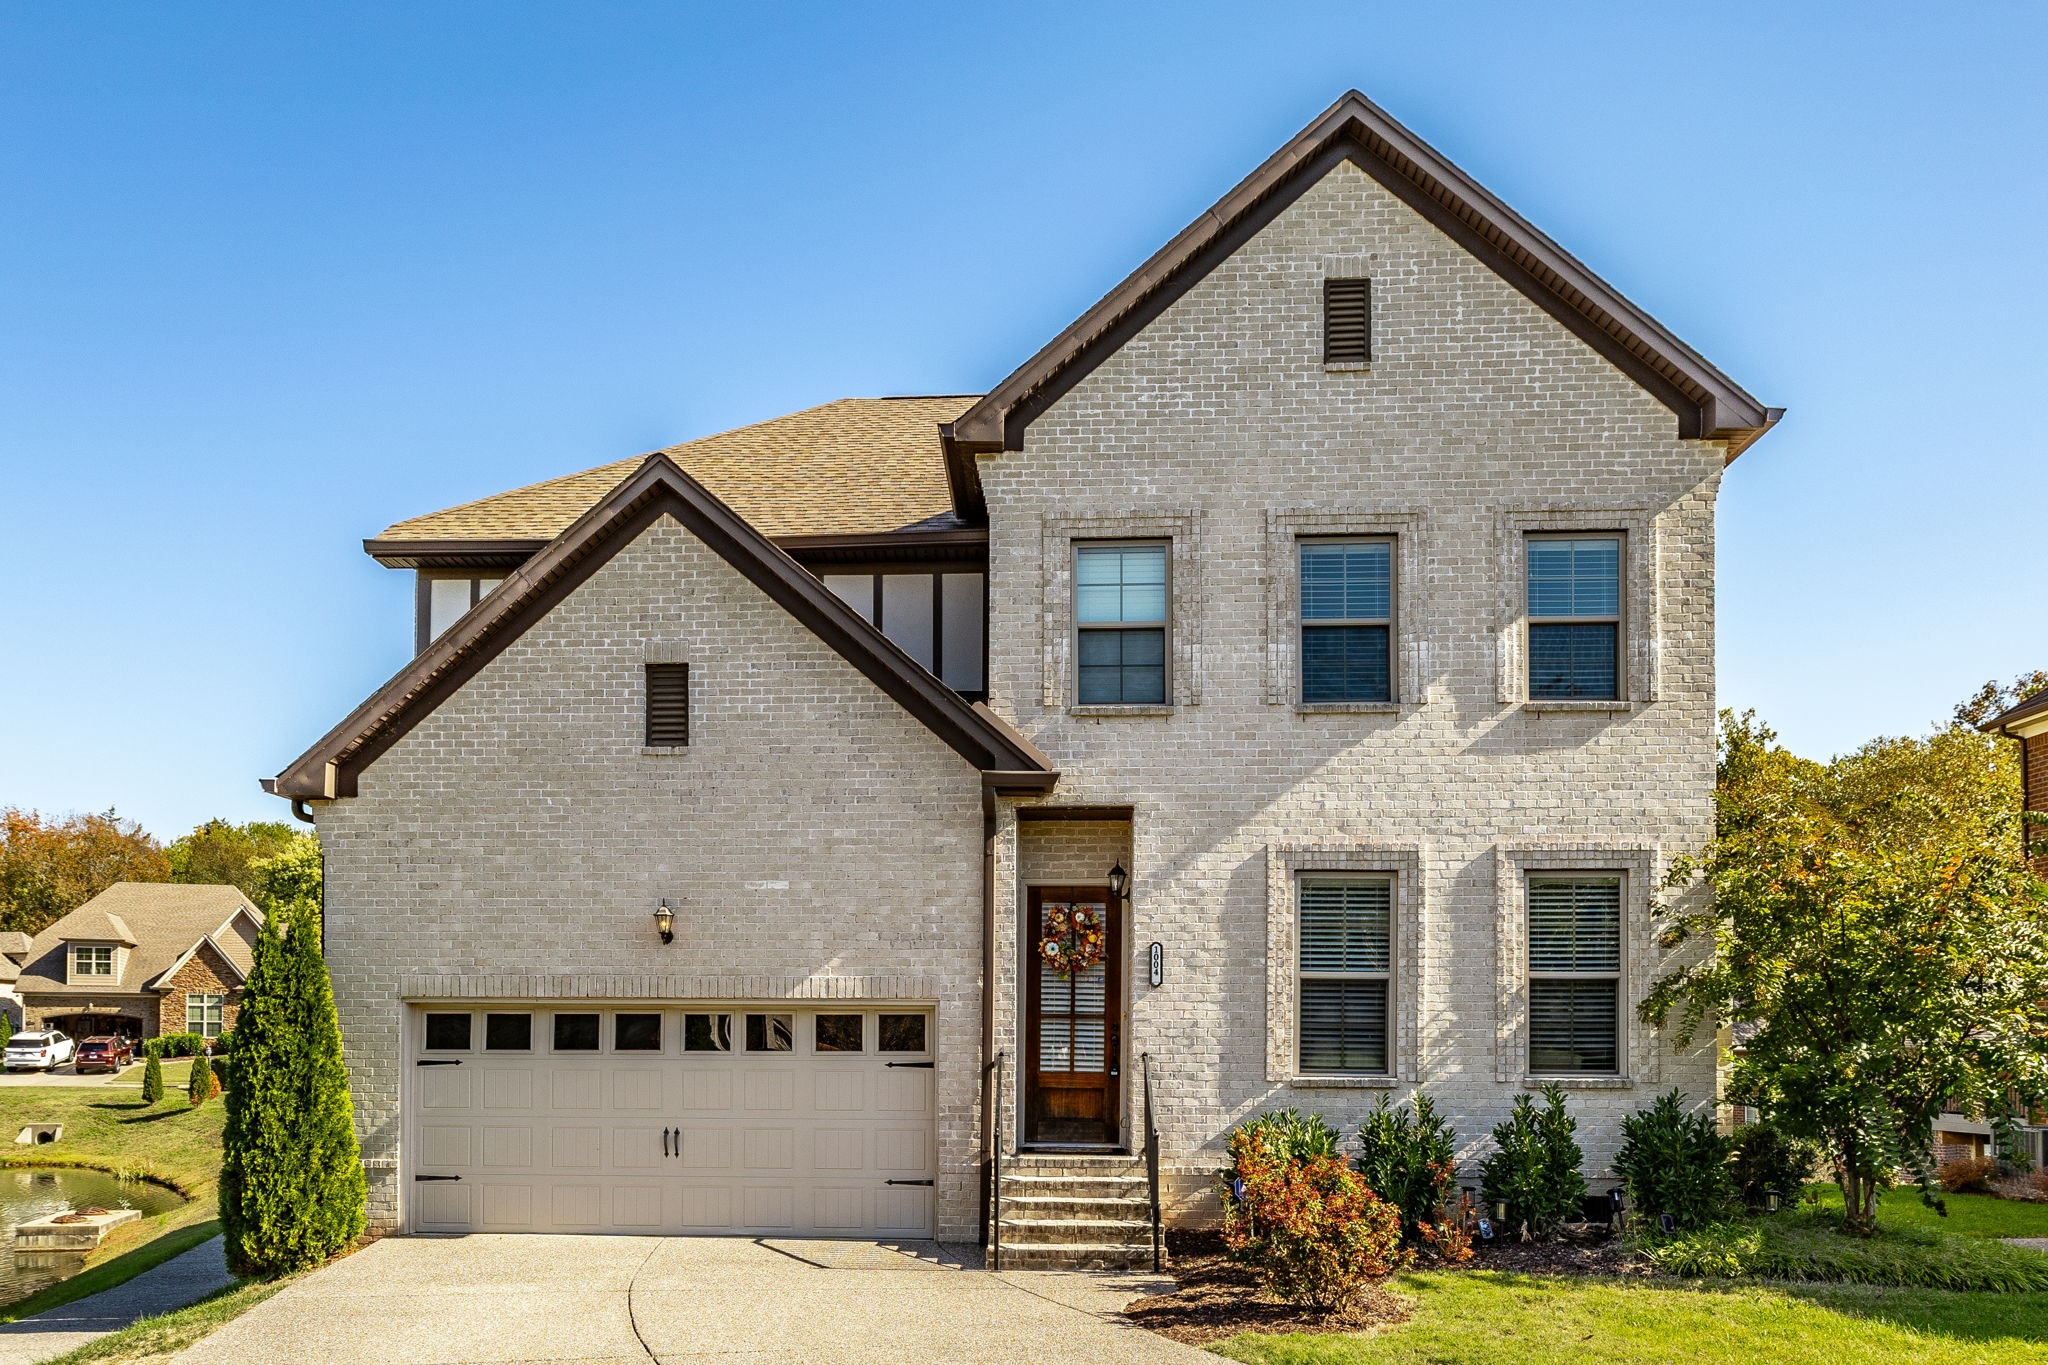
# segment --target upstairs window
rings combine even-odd
[[[1160,543],[1086,544],[1076,547],[1075,577],[1079,704],[1086,705],[1165,705],[1167,700],[1166,642],[1168,611],[1167,545]]]
[[[1527,540],[1528,695],[1532,699],[1616,700],[1620,697],[1622,537],[1618,536],[1539,536]]]
[[[689,743],[689,721],[690,699],[689,668],[688,663],[650,663],[645,666],[646,684],[645,746],[651,748],[686,747]]]
[[[977,697],[985,693],[984,639],[985,631],[985,576],[982,572],[904,570],[884,572],[822,573],[827,588],[955,691]]]
[[[1621,878],[1612,876],[1532,877],[1528,882],[1529,1068],[1535,1075],[1618,1072],[1621,915]]]
[[[1307,540],[1300,543],[1301,686],[1303,703],[1383,702],[1392,701],[1391,635],[1393,542],[1385,539],[1359,540]]]
[[[1324,290],[1324,364],[1329,365],[1363,365],[1371,361],[1371,305],[1370,280],[1362,278],[1325,279]]]
[[[421,650],[444,633],[462,616],[503,581],[503,576],[447,576],[420,574],[419,593],[417,604],[416,651]]]
[[[82,978],[112,978],[114,974],[114,948],[110,945],[75,945],[72,950],[72,976]]]
[[[1392,949],[1392,880],[1355,878],[1303,878],[1299,891],[1299,1069],[1304,1074],[1390,1075],[1389,1019]]]

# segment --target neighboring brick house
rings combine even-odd
[[[1981,731],[2011,738],[2016,742],[2020,764],[2022,810],[2048,815],[2048,690],[2025,697],[2005,711],[1980,724]],[[1936,1145],[1941,1158],[1964,1155],[1984,1155],[1992,1147],[1990,1125],[1947,1112],[1937,1120]],[[2048,1167],[2048,1126],[2028,1125],[2021,1138],[2028,1156],[2039,1166]],[[2048,843],[2048,827],[2030,823],[2022,834],[2032,848]],[[2030,859],[2036,874],[2048,879],[2048,851]]]
[[[234,886],[123,882],[115,884],[46,928],[26,946],[15,986],[28,1027],[55,1027],[77,1038],[113,1033],[146,1040],[164,1033],[197,1032],[209,1038],[233,1027],[262,915]]]
[[[988,396],[845,400],[391,526],[365,549],[418,575],[416,659],[267,786],[319,825],[326,861],[328,945],[378,1228],[976,1236],[986,1225],[991,1141],[1005,1154],[1004,1239],[1024,1264],[1073,1263],[1110,1236],[1009,1202],[1044,1179],[1097,1180],[1120,1210],[1152,1097],[1172,1217],[1203,1218],[1230,1127],[1272,1106],[1313,1108],[1348,1130],[1379,1096],[1427,1092],[1458,1126],[1468,1173],[1515,1097],[1552,1078],[1570,1087],[1592,1176],[1608,1172],[1623,1116],[1671,1086],[1712,1105],[1712,1032],[1681,1053],[1635,1022],[1633,1003],[1663,967],[1654,898],[1668,863],[1710,836],[1714,771],[1714,505],[1723,468],[1779,418],[1368,101],[1349,94]]]

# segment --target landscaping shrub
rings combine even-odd
[[[148,1048],[142,1083],[142,1093],[145,1104],[152,1106],[162,1101],[165,1094],[165,1090],[160,1059],[153,1048]]]
[[[1812,1178],[1819,1152],[1812,1144],[1792,1136],[1768,1119],[1738,1128],[1731,1142],[1730,1171],[1739,1196],[1747,1208],[1764,1208],[1768,1191],[1776,1191],[1788,1205]]]
[[[1225,1195],[1224,1241],[1233,1260],[1253,1270],[1266,1290],[1284,1299],[1331,1313],[1349,1308],[1370,1285],[1406,1265],[1411,1257],[1400,1248],[1401,1219],[1397,1207],[1378,1198],[1340,1157],[1323,1153],[1291,1160],[1268,1147],[1264,1130],[1248,1125],[1232,1136],[1231,1151],[1238,1174],[1238,1187]]]
[[[1505,1200],[1508,1206],[1507,1230],[1521,1226],[1534,1238],[1545,1239],[1554,1235],[1566,1221],[1580,1218],[1587,1185],[1579,1170],[1582,1154],[1575,1136],[1576,1122],[1566,1111],[1564,1090],[1554,1083],[1542,1087],[1543,1107],[1539,1109],[1528,1094],[1517,1095],[1509,1116],[1491,1131],[1497,1149],[1481,1163],[1484,1194],[1489,1203]]]
[[[232,1029],[227,1029],[212,1040],[211,1049],[212,1054],[218,1057],[232,1055],[234,1040],[234,1034]]]
[[[239,1014],[234,1056],[235,1085],[227,1090],[219,1200],[229,1265],[238,1276],[274,1276],[310,1268],[343,1251],[365,1228],[366,1182],[356,1138],[331,983],[320,950],[319,903],[305,897],[287,904],[267,904],[268,919],[258,939]]]
[[[1998,1172],[1998,1161],[1991,1156],[1958,1158],[1939,1164],[1935,1175],[1941,1187],[1947,1193],[1989,1193],[1989,1182]]]
[[[1725,1215],[1735,1193],[1728,1163],[1728,1145],[1718,1132],[1712,1112],[1687,1114],[1683,1094],[1675,1089],[1656,1099],[1649,1108],[1627,1116],[1622,1121],[1623,1143],[1614,1165],[1634,1209],[1642,1216],[1670,1214],[1679,1230],[1702,1227]]]
[[[1790,1213],[1743,1222],[1719,1223],[1648,1242],[1642,1249],[1657,1269],[1679,1276],[1737,1277],[1970,1291],[2015,1292],[2048,1290],[2048,1257],[1989,1238],[1960,1236],[1926,1228],[1895,1225],[1873,1236],[1846,1235],[1834,1214]]]
[[[210,1060],[210,1068],[213,1079],[213,1093],[217,1095],[223,1092],[230,1084],[230,1058],[223,1056],[216,1056]]]
[[[205,1041],[201,1035],[191,1032],[161,1034],[149,1044],[163,1057],[176,1058],[196,1055],[204,1050]]]
[[[1356,1168],[1370,1190],[1399,1208],[1404,1238],[1410,1246],[1430,1245],[1448,1260],[1459,1261],[1470,1257],[1469,1237],[1447,1210],[1456,1179],[1455,1132],[1436,1112],[1429,1097],[1417,1094],[1413,1106],[1393,1106],[1384,1094],[1360,1126]]]
[[[190,1067],[187,1091],[188,1102],[194,1106],[201,1105],[217,1093],[211,1068],[205,1058],[195,1058]]]
[[[1277,1161],[1299,1161],[1314,1157],[1335,1157],[1342,1141],[1339,1132],[1319,1115],[1289,1108],[1261,1114],[1240,1127],[1236,1134],[1255,1134],[1259,1136],[1269,1157]],[[1237,1146],[1233,1139],[1232,1150]]]
[[[0,1009],[0,1048],[2,1048],[10,1041],[15,1029],[12,1015]]]

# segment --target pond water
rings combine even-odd
[[[12,1251],[13,1229],[20,1223],[94,1204],[111,1210],[136,1208],[146,1217],[178,1207],[185,1202],[181,1196],[161,1186],[139,1181],[125,1181],[101,1172],[63,1168],[41,1167],[0,1169],[0,1245],[0,1304],[7,1304],[79,1272],[85,1257],[67,1253]]]

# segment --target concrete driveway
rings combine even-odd
[[[978,1250],[937,1245],[664,1237],[482,1236],[386,1239],[287,1288],[176,1358],[184,1365],[307,1365],[360,1365],[564,1361],[626,1365],[714,1360],[725,1362],[833,1362],[837,1365],[1152,1364],[1216,1359],[1128,1324],[1117,1310],[1162,1284],[1152,1277],[1041,1272],[989,1274],[978,1269]]]

